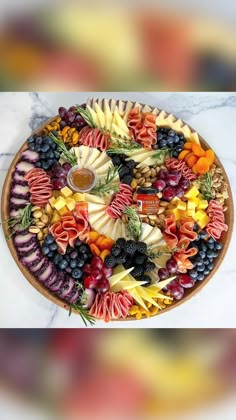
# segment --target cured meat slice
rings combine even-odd
[[[168,170],[177,170],[181,173],[184,178],[190,180],[188,181],[192,181],[196,180],[197,177],[183,160],[179,160],[175,158],[171,158],[166,160],[165,164]]]
[[[106,322],[108,322],[112,319],[118,319],[127,317],[130,309],[134,301],[131,295],[126,291],[122,291],[117,293],[108,292],[104,294],[98,293],[92,306],[89,311],[90,315],[96,317],[94,318],[102,319]]]
[[[27,173],[24,178],[28,182],[30,194],[31,194],[30,201],[33,204],[38,206],[43,207],[47,204],[52,195],[52,187],[53,189],[49,175],[42,169],[38,168],[34,168]]]
[[[228,226],[225,223],[225,218],[223,210],[223,206],[216,201],[215,200],[211,200],[208,207],[207,212],[208,215],[210,219],[210,221],[207,225],[206,230],[209,235],[215,240],[219,240],[223,232],[228,230]]]
[[[133,200],[133,192],[132,188],[128,185],[121,183],[119,192],[116,194],[113,200],[110,204],[105,210],[108,215],[112,218],[120,218],[126,206],[128,206],[132,204]]]
[[[152,145],[156,143],[157,139],[156,130],[156,116],[150,113],[141,113],[140,108],[135,106],[129,113],[128,118],[128,122],[127,124],[130,130],[130,134],[135,141],[140,144],[145,148],[151,149]]]

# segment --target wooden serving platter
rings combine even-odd
[[[214,275],[219,269],[223,261],[228,249],[232,235],[234,219],[233,199],[228,177],[222,164],[218,157],[215,155],[215,164],[222,169],[224,179],[228,184],[228,189],[229,197],[225,202],[228,208],[228,209],[225,213],[225,222],[228,226],[228,231],[222,234],[221,241],[224,246],[219,256],[214,261],[214,268],[209,275],[205,278],[203,282],[197,282],[193,289],[185,289],[184,297],[179,301],[175,300],[171,305],[158,312],[158,314],[152,316],[157,316],[185,303],[189,299],[198,293],[214,276]],[[52,302],[68,311],[70,306],[54,295],[35,278],[19,260],[12,238],[10,238],[7,242],[8,247],[18,267],[30,284],[44,296]],[[21,154],[27,147],[27,142],[25,142],[15,156],[8,170],[3,187],[1,201],[1,220],[3,221],[9,218],[9,203],[11,187],[12,177],[16,165],[20,158]],[[43,128],[46,124],[50,124],[57,117],[55,116],[47,121],[31,134],[41,134]],[[209,149],[211,146],[199,135],[200,142],[204,149]],[[6,224],[3,224],[4,235],[7,237],[9,233]],[[131,316],[121,321],[136,320],[135,317]],[[72,312],[79,314],[73,308]],[[190,131],[195,132],[189,125]],[[171,114],[166,113],[167,116]]]

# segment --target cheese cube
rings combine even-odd
[[[199,221],[203,219],[205,219],[203,218],[207,215],[206,214],[203,210],[198,210],[195,215],[196,220]]]
[[[59,214],[62,216],[67,213],[68,213],[68,208],[65,206],[59,210]]]
[[[204,229],[207,224],[209,223],[210,219],[207,214],[206,214],[202,220],[200,220],[197,222],[198,224],[201,229]]]
[[[49,200],[50,205],[53,207],[54,207],[54,203],[56,202],[56,198],[55,197],[51,197]]]
[[[66,202],[63,197],[58,197],[60,198],[57,198],[54,204],[54,208],[59,211],[60,210],[66,205]]]
[[[180,213],[178,209],[176,208],[172,210],[172,214],[174,215],[176,220],[180,220]]]
[[[196,188],[197,187],[193,185],[184,195],[185,197],[190,199],[197,196],[199,194],[199,190]]]
[[[191,197],[191,202],[194,202],[195,203],[195,207],[198,207],[199,202],[199,198],[197,197],[193,197],[192,199]]]
[[[53,224],[59,221],[60,221],[61,218],[58,212],[56,211],[55,210],[51,220],[51,224]]]
[[[72,198],[76,201],[74,202],[78,202],[85,201],[85,198],[83,193],[75,193]]]
[[[66,201],[66,205],[69,211],[71,211],[75,209],[75,204],[76,204],[74,199],[70,198],[67,198]]]
[[[181,200],[177,197],[176,197],[172,199],[170,203],[170,204],[175,205],[177,206],[178,204]]]
[[[205,210],[208,206],[208,201],[206,200],[199,200],[199,203],[197,207],[199,208],[197,209],[200,209]]]
[[[66,198],[69,197],[71,197],[73,194],[72,190],[66,186],[65,187],[61,189],[61,195]]]
[[[195,210],[196,206],[195,202],[191,200],[190,199],[187,203],[187,210]]]
[[[187,210],[186,214],[188,215],[186,216],[193,217],[191,218],[195,219],[195,210]]]
[[[185,202],[181,200],[180,199],[177,205],[178,210],[185,211],[186,211],[187,206],[186,202]]]

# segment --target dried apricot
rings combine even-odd
[[[202,175],[203,174],[204,174],[209,171],[209,163],[207,159],[208,158],[202,157],[201,157],[196,164],[196,168],[198,172],[198,174]]]
[[[205,152],[203,148],[198,144],[197,143],[193,143],[192,148],[192,150],[194,154],[195,155],[199,157],[203,157],[205,156]]]
[[[97,239],[95,243],[98,248],[100,248],[100,246],[102,242],[104,239],[105,238],[107,238],[105,236],[100,234],[99,238]]]
[[[189,154],[189,150],[182,150],[182,151],[178,156],[178,160],[184,160],[187,154]]]
[[[99,232],[94,231],[90,231],[89,233],[89,237],[88,244],[91,244],[96,242],[96,241],[100,236]]]
[[[183,147],[184,150],[192,150],[192,144],[194,144],[190,142],[186,142]]]
[[[102,251],[100,255],[100,258],[104,261],[107,255],[108,256],[110,254],[110,250],[106,249]]]
[[[214,162],[215,156],[215,154],[213,150],[212,149],[208,149],[207,151],[206,149],[205,156],[207,159],[209,163],[210,168]]]
[[[187,157],[186,161],[189,167],[191,168],[197,163],[198,159],[198,157],[193,154],[190,155],[192,156]]]
[[[114,241],[110,238],[105,237],[100,243],[99,249],[100,248],[102,250],[106,250],[104,249],[110,250],[114,243]]]
[[[94,244],[91,244],[90,246],[91,252],[94,254],[92,255],[100,256],[101,252],[98,247]]]

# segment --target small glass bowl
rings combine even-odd
[[[81,166],[77,165],[78,166],[73,166],[70,170],[67,175],[67,182],[70,188],[74,191],[83,193],[88,192],[95,186],[96,182],[96,174],[94,170],[85,166]],[[79,171],[80,170],[85,170],[90,172],[93,176],[93,181],[89,186],[84,188],[80,187],[79,187],[73,183],[72,176],[72,175],[75,171]]]

